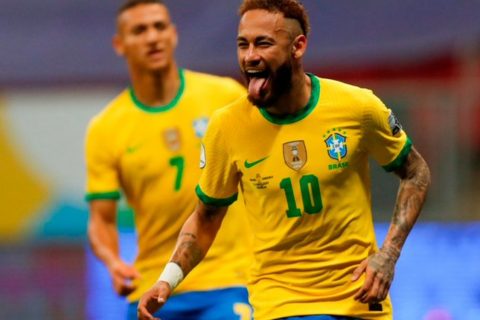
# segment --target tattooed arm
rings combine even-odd
[[[200,201],[195,210],[184,224],[180,232],[175,249],[170,262],[180,267],[183,278],[203,259],[214,240],[227,210],[227,207],[220,207],[208,206]],[[169,283],[161,280],[159,280],[152,288],[143,295],[138,305],[138,315],[139,319],[155,319],[152,315],[157,310],[162,307],[174,289],[170,287]]]
[[[177,241],[177,245],[170,261],[180,266],[185,276],[203,259],[214,240],[217,233],[220,227],[228,207],[222,207],[208,206],[199,200],[197,207],[191,216],[187,220],[181,230]]]
[[[393,280],[395,265],[404,244],[410,231],[418,218],[430,184],[430,173],[427,164],[415,148],[412,149],[404,165],[394,172],[401,179],[394,211],[392,221],[382,247],[379,251],[361,263],[360,265],[354,272],[352,280],[356,281],[362,273],[366,274],[365,282],[361,289],[355,294],[355,299],[363,303],[373,303],[381,301],[385,299],[391,284]]]

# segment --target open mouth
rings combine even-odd
[[[254,98],[259,98],[264,95],[267,87],[269,83],[269,72],[266,70],[248,70],[245,72],[248,80],[248,91],[250,96]]]

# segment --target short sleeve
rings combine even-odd
[[[88,201],[99,199],[113,199],[115,200],[120,198],[120,191],[118,175],[115,162],[111,148],[99,122],[93,119],[90,123],[86,133],[85,144],[86,179],[86,192],[85,199]]]
[[[371,91],[365,90],[367,93],[367,97],[363,115],[364,147],[373,158],[388,172],[393,171],[401,167],[404,163],[412,147],[412,143],[399,122],[392,110],[388,109],[381,100],[376,97]]]
[[[208,205],[221,206],[227,206],[236,201],[238,192],[239,174],[235,163],[232,159],[231,149],[227,143],[228,139],[222,131],[222,122],[216,111],[211,120],[203,140],[201,148],[201,155],[200,166],[202,170],[200,180],[196,190],[197,195],[201,201]]]

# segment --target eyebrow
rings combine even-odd
[[[255,36],[254,41],[268,40],[271,41],[275,41],[274,38],[271,37],[266,35],[260,35],[256,37]],[[237,41],[246,41],[247,39],[247,37],[243,36],[238,36],[237,39]]]

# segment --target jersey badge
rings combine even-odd
[[[347,143],[346,145],[347,138],[344,131],[339,133],[340,129],[333,129],[328,131],[326,135],[324,135],[325,140],[324,141],[326,144],[329,157],[335,160],[340,161],[347,156]]]
[[[202,142],[201,146],[200,159],[200,168],[203,169],[206,165],[206,153],[204,144]]]
[[[177,151],[180,149],[181,145],[181,137],[180,132],[178,128],[177,129],[176,127],[167,129],[163,132],[164,140],[164,141],[168,149],[172,151]]]
[[[402,129],[402,127],[398,119],[393,112],[394,111],[390,111],[390,116],[389,114],[388,120],[391,131],[394,136],[398,134]]]
[[[206,117],[202,117],[193,121],[193,127],[195,134],[198,138],[203,138],[203,135],[204,137],[208,125],[209,119]]]
[[[300,140],[298,141],[294,141],[288,142],[283,144],[283,152],[284,160],[287,166],[292,169],[297,171],[304,167],[306,163],[307,159],[307,154],[306,147],[304,141]]]

